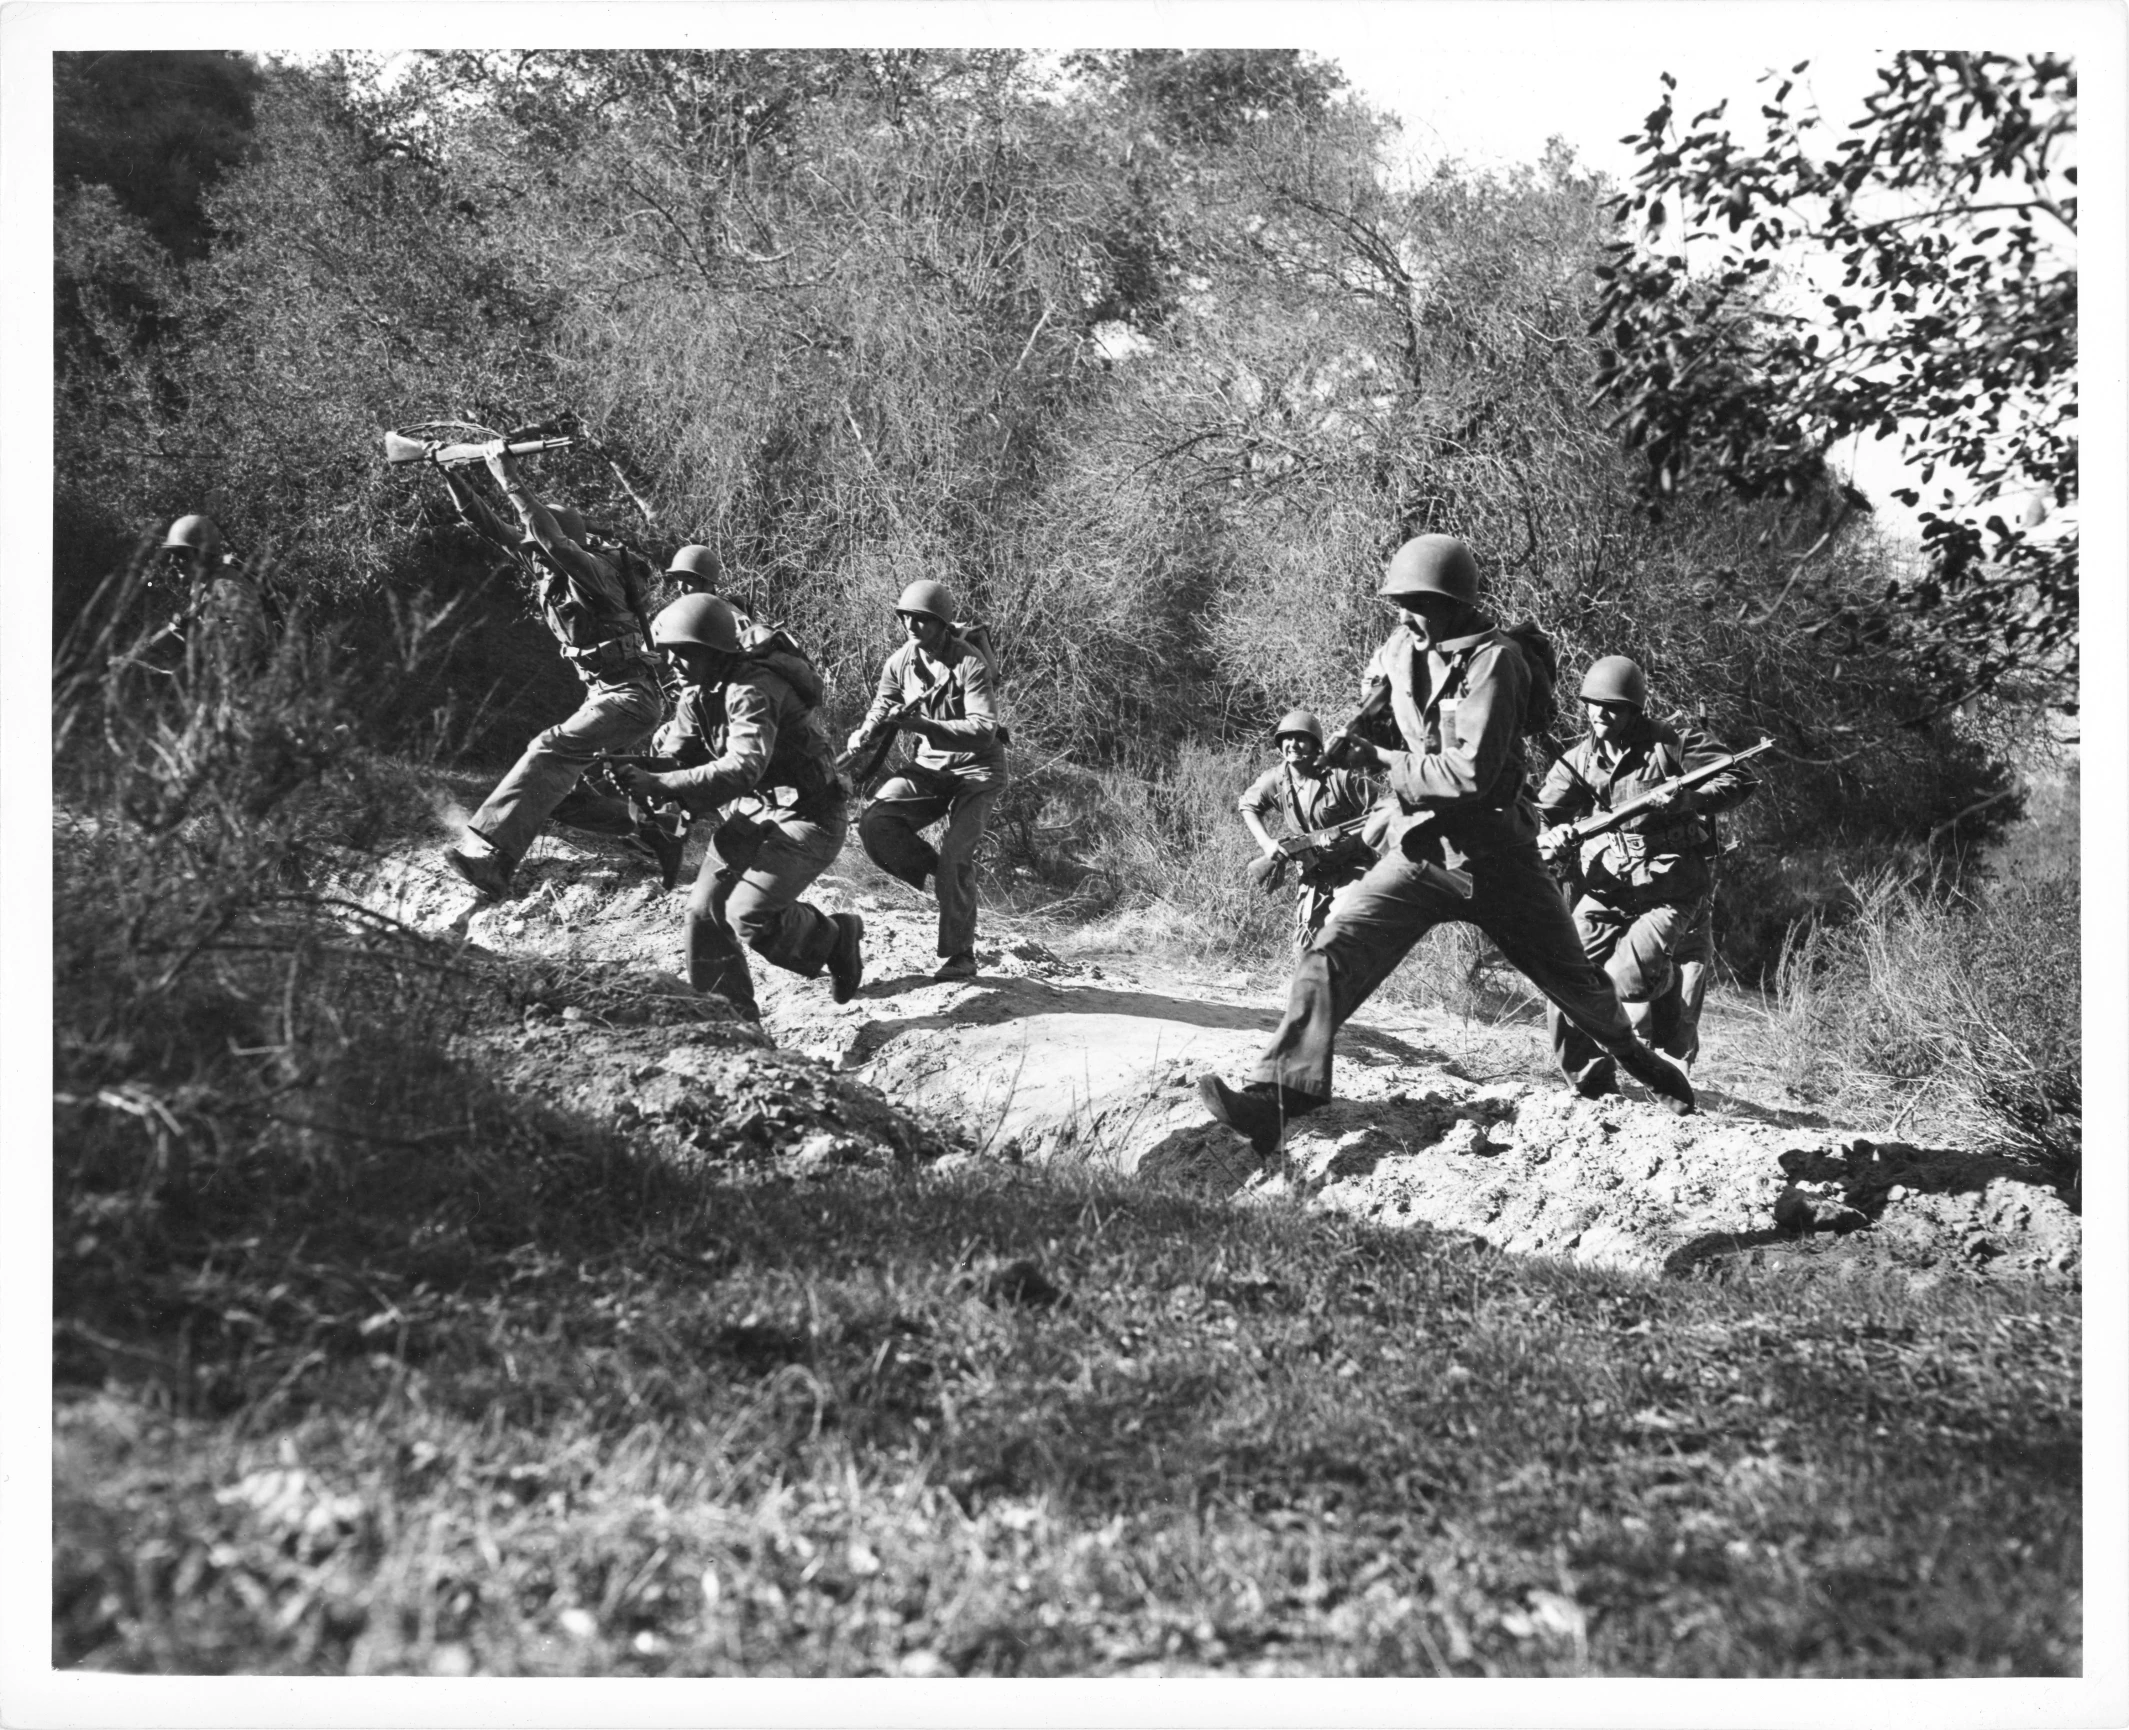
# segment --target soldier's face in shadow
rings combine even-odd
[[[926,654],[936,657],[944,645],[949,630],[945,622],[929,614],[905,613],[900,616],[908,637]]]

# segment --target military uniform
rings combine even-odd
[[[1706,989],[1702,972],[1690,1014],[1685,1008],[1677,963],[1706,937],[1711,916],[1713,835],[1706,818],[1749,797],[1759,783],[1745,766],[1739,765],[1678,797],[1676,802],[1584,843],[1572,915],[1586,954],[1606,971],[1637,1031],[1659,1050],[1684,1062],[1697,1053],[1698,998]],[[1538,811],[1549,825],[1563,824],[1616,808],[1727,754],[1722,745],[1689,725],[1660,723],[1629,709],[1627,728],[1613,745],[1587,736],[1556,761],[1537,797]],[[1564,1073],[1581,1088],[1601,1088],[1613,1079],[1612,1058],[1556,1012],[1551,1017],[1555,1055]]]
[[[887,657],[874,700],[857,732],[872,734],[892,712],[910,704],[947,737],[944,743],[914,735],[914,761],[880,787],[859,821],[860,838],[867,855],[886,872],[922,891],[927,876],[934,878],[939,909],[937,953],[944,958],[967,957],[973,952],[977,919],[974,859],[992,807],[1008,780],[1004,734],[987,657],[967,636],[956,632],[945,640],[939,658],[931,656],[911,640]],[[935,850],[918,832],[943,818],[947,821]]]
[[[688,899],[686,922],[690,982],[699,990],[718,992],[749,1012],[755,1009],[753,982],[742,944],[778,967],[812,978],[828,964],[838,938],[834,920],[798,897],[836,858],[847,832],[850,789],[819,719],[817,683],[808,687],[808,673],[778,665],[779,656],[757,653],[741,672],[720,687],[689,686],[667,731],[679,767],[660,778],[693,816],[709,815],[744,795],[756,794],[766,803],[756,815],[727,817],[716,833]]]
[[[544,542],[534,533],[515,538],[480,498],[454,477],[449,477],[460,514],[480,535],[505,549],[529,573],[538,610],[586,689],[581,705],[569,718],[537,735],[467,825],[514,867],[551,817],[606,833],[630,834],[636,827],[623,804],[577,788],[579,779],[596,756],[633,751],[659,723],[665,705],[622,575],[613,562],[561,535]]]
[[[1276,811],[1283,809],[1292,833],[1307,833],[1364,816],[1374,801],[1374,789],[1364,777],[1343,769],[1309,770],[1284,761],[1261,775],[1238,799],[1237,810],[1255,816],[1268,830]],[[1337,894],[1360,879],[1374,862],[1374,855],[1357,833],[1341,838],[1301,867],[1294,911],[1295,948],[1304,948],[1322,928]]]
[[[1507,634],[1490,626],[1431,646],[1402,623],[1371,660],[1363,685],[1387,680],[1398,747],[1387,751],[1389,789],[1398,803],[1380,860],[1348,891],[1295,968],[1284,1017],[1251,1080],[1316,1102],[1331,1096],[1335,1033],[1434,925],[1449,921],[1473,922],[1592,1041],[1606,1050],[1633,1044],[1633,1031],[1607,978],[1585,955],[1570,917],[1534,845],[1538,824],[1526,789],[1521,734],[1533,676],[1521,650]],[[1424,862],[1462,868],[1473,882],[1469,901],[1422,868]]]

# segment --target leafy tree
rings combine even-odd
[[[121,209],[146,224],[154,239],[176,258],[189,261],[204,255],[212,232],[203,204],[206,193],[248,150],[260,70],[248,59],[235,53],[182,51],[108,51],[54,55],[54,172],[61,187],[79,183],[109,186]]]
[[[1609,346],[1596,377],[1628,446],[1643,456],[1643,492],[1660,508],[1698,471],[1749,499],[1823,496],[1828,451],[1853,433],[1899,438],[1907,464],[1941,489],[1921,516],[1927,576],[1914,583],[1889,582],[1876,611],[1902,610],[1914,624],[1911,658],[1938,705],[1949,706],[2015,677],[2056,700],[2075,697],[2078,545],[2074,522],[2043,530],[1987,512],[1985,502],[2039,492],[2057,509],[2078,498],[2075,75],[2067,58],[1986,53],[1900,52],[1884,67],[1859,119],[1828,147],[1818,115],[1795,98],[1796,65],[1764,104],[1766,146],[1747,150],[1732,136],[1722,103],[1679,125],[1666,74],[1663,97],[1634,140],[1641,163],[1613,210],[1623,228],[1610,247],[1593,324]],[[1838,268],[1838,282],[1784,267],[1815,247]],[[1843,600],[1820,595],[1822,620],[1840,615]],[[1800,310],[1815,293],[1824,313]]]

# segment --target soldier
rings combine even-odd
[[[1315,715],[1297,708],[1281,718],[1275,732],[1283,761],[1253,782],[1240,797],[1237,808],[1263,856],[1251,870],[1266,887],[1274,887],[1288,862],[1266,824],[1282,806],[1292,833],[1306,833],[1364,817],[1376,794],[1364,776],[1323,763],[1323,728]],[[1323,926],[1335,894],[1364,875],[1375,859],[1372,851],[1357,831],[1318,851],[1313,857],[1294,860],[1299,876],[1294,925],[1295,949],[1302,950]]]
[[[1584,954],[1566,908],[1536,849],[1537,821],[1526,787],[1522,738],[1534,675],[1521,646],[1479,610],[1477,565],[1464,542],[1432,533],[1404,543],[1390,562],[1380,593],[1403,610],[1403,620],[1369,663],[1366,685],[1385,685],[1395,725],[1393,748],[1358,740],[1354,756],[1385,771],[1396,806],[1381,858],[1337,906],[1294,970],[1284,1018],[1243,1090],[1206,1075],[1199,1093],[1211,1116],[1248,1137],[1260,1156],[1278,1147],[1286,1121],[1329,1102],[1336,1032],[1429,929],[1447,920],[1471,921],[1597,1045],[1681,1113],[1695,1108],[1685,1075],[1637,1038],[1607,978]],[[1445,879],[1443,866],[1467,871],[1472,891],[1467,901]]]
[[[933,976],[943,981],[974,978],[976,914],[974,858],[992,805],[1006,783],[1005,742],[987,649],[978,629],[956,623],[951,595],[941,583],[917,580],[904,590],[895,607],[908,639],[884,664],[873,705],[846,745],[855,754],[890,727],[918,738],[914,761],[881,787],[859,821],[861,842],[869,858],[892,875],[921,891],[928,876],[935,878],[939,915],[937,951],[944,960]],[[917,832],[943,818],[947,821],[936,850]]]
[[[1638,1034],[1682,1064],[1697,1055],[1698,1004],[1705,991],[1705,968],[1699,970],[1690,1007],[1681,988],[1680,963],[1697,949],[1711,910],[1715,840],[1708,818],[1750,797],[1758,779],[1741,763],[1695,788],[1662,795],[1663,784],[1728,754],[1722,745],[1682,721],[1669,725],[1648,717],[1646,675],[1631,658],[1609,655],[1591,664],[1580,687],[1589,733],[1555,763],[1537,797],[1537,810],[1548,827],[1539,840],[1541,853],[1556,860],[1570,845],[1563,826],[1654,793],[1659,807],[1587,842],[1581,850],[1573,916],[1586,955],[1605,970]],[[1554,1010],[1551,1019],[1556,1059],[1579,1093],[1595,1098],[1616,1091],[1616,1070],[1611,1056]]]
[[[863,980],[862,921],[854,914],[825,915],[798,897],[834,860],[847,833],[849,791],[819,717],[820,679],[800,654],[771,645],[746,646],[730,604],[698,593],[673,601],[653,620],[652,639],[680,671],[688,687],[677,721],[678,768],[663,771],[620,765],[614,775],[633,798],[676,797],[691,815],[704,816],[747,794],[790,793],[791,804],[765,805],[758,816],[728,815],[717,830],[689,896],[685,918],[688,977],[696,990],[724,996],[748,1020],[760,1019],[743,944],[776,966],[811,978],[828,969],[836,1003],[849,1001]]]
[[[272,648],[273,626],[264,595],[225,548],[217,524],[204,514],[187,514],[172,523],[161,546],[166,565],[184,586],[185,596],[177,616],[162,635],[185,638],[191,651],[208,645],[229,664],[256,665]]]
[[[551,512],[520,480],[515,462],[498,440],[486,463],[515,507],[525,532],[516,542],[465,480],[446,468],[443,475],[462,516],[486,538],[509,549],[530,575],[540,612],[585,686],[584,700],[570,717],[537,735],[476,813],[461,839],[444,848],[444,860],[470,883],[491,897],[508,894],[512,873],[535,837],[601,753],[630,750],[658,725],[662,712],[659,687],[622,570],[613,558],[589,548],[583,517],[567,507]],[[677,849],[662,865],[669,877],[678,864]]]

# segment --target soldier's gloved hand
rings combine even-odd
[[[663,796],[668,790],[663,776],[634,764],[616,764],[609,772],[626,797],[637,799]]]

